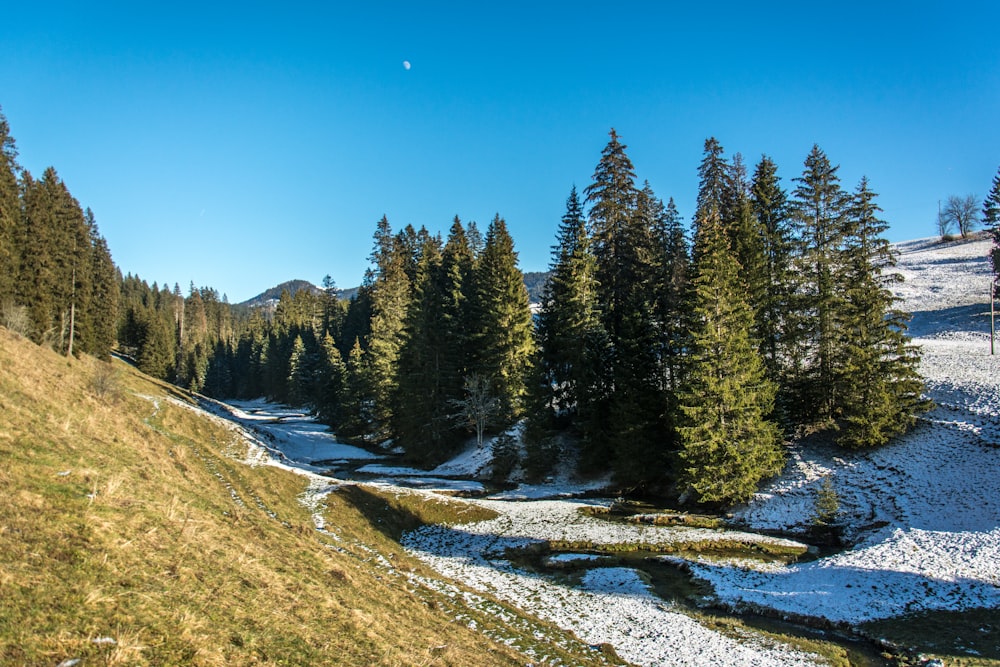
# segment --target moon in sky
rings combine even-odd
[[[406,70],[410,70],[411,66],[411,65],[410,61],[404,60],[402,64],[404,69]]]

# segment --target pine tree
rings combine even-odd
[[[985,228],[991,231],[993,241],[991,252],[991,260],[993,269],[995,286],[1000,283],[1000,167],[994,178],[990,192],[983,200],[982,222]]]
[[[852,448],[875,447],[904,432],[913,424],[917,413],[926,409],[928,404],[921,398],[923,383],[918,371],[919,354],[905,333],[909,315],[893,309],[895,298],[888,287],[903,280],[899,274],[889,272],[896,263],[892,248],[882,235],[889,226],[877,217],[881,210],[875,202],[877,195],[870,190],[867,179],[863,177],[854,195],[849,211],[845,245],[844,306],[838,329],[844,342],[838,353],[836,378],[839,400],[838,412],[842,424],[837,439],[840,444]]]
[[[597,297],[596,266],[582,205],[574,186],[568,198],[557,236],[557,244],[552,248],[551,277],[545,288],[537,326],[537,346],[533,371],[528,386],[529,398],[526,463],[533,477],[544,476],[555,463],[556,449],[551,439],[557,426],[576,428],[580,433],[592,419],[595,402],[606,392],[601,386],[603,379],[600,362],[605,339],[599,315]]]
[[[716,211],[711,205],[704,217],[697,220],[693,311],[695,318],[688,373],[679,399],[683,421],[679,429],[681,471],[678,485],[699,502],[726,505],[748,500],[762,480],[780,471],[782,459],[778,428],[766,418],[771,411],[776,387],[768,380],[755,342],[750,337],[754,315],[746,300],[745,286],[739,275],[740,268],[734,257]]]
[[[22,215],[18,186],[19,167],[17,163],[17,150],[6,119],[0,110],[0,306],[15,299],[16,291],[15,277],[20,270],[20,223]]]
[[[476,270],[476,329],[473,341],[476,348],[476,357],[468,370],[470,375],[475,372],[489,379],[499,402],[498,423],[505,424],[517,418],[522,412],[522,404],[533,348],[533,324],[527,290],[524,284],[523,275],[517,265],[517,255],[503,219],[497,214],[488,227],[485,245]]]
[[[560,225],[556,245],[552,250],[551,276],[544,293],[543,306],[538,319],[538,334],[541,351],[539,366],[543,374],[541,382],[547,389],[543,402],[550,419],[561,417],[571,423],[578,418],[585,420],[588,407],[593,401],[598,378],[594,377],[594,342],[601,337],[597,299],[596,260],[592,253],[581,202],[574,186],[567,201],[567,208]]]
[[[769,378],[774,382],[783,383],[786,355],[785,346],[785,333],[789,328],[792,317],[793,297],[792,261],[793,245],[789,224],[787,195],[780,186],[775,163],[765,155],[757,165],[751,185],[751,202],[753,213],[761,229],[765,256],[764,269],[767,288],[763,291],[757,310],[755,330]],[[785,402],[779,395],[779,402]]]
[[[815,145],[806,160],[803,175],[795,180],[798,184],[794,193],[793,214],[801,244],[795,263],[798,299],[796,306],[797,320],[792,325],[792,343],[798,348],[790,350],[790,358],[798,366],[792,369],[791,391],[800,399],[792,408],[797,421],[828,423],[834,420],[839,400],[835,378],[837,348],[842,342],[837,326],[843,307],[841,274],[844,261],[843,250],[849,197],[840,187],[837,166],[832,166],[825,153]]]
[[[690,285],[690,247],[674,201],[671,197],[657,219],[655,234],[657,240],[658,256],[657,260],[658,274],[655,284],[656,303],[656,319],[661,332],[661,351],[663,371],[665,375],[665,387],[670,397],[676,392],[683,378],[683,363],[689,330],[686,304]]]
[[[93,343],[90,352],[102,359],[108,360],[117,335],[116,327],[120,300],[118,275],[105,239],[100,235],[92,211],[88,208],[85,213],[90,238],[92,291],[89,299],[90,309],[89,316],[93,332]]]
[[[373,404],[373,428],[378,439],[389,438],[392,416],[393,399],[397,394],[398,383],[396,374],[399,352],[403,343],[404,323],[411,295],[411,286],[407,271],[408,261],[413,254],[403,247],[392,234],[388,221],[384,216],[378,224],[375,236],[375,246],[371,257],[375,270],[371,291],[372,312],[366,359],[370,366],[370,373]]]

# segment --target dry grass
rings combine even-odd
[[[168,395],[185,400],[184,394],[115,361],[115,392],[94,392],[93,378],[104,371],[96,360],[62,358],[0,328],[0,645],[0,664],[53,665],[77,657],[87,665],[325,665],[524,665],[544,653],[567,664],[604,664],[606,659],[553,628],[520,616],[515,623],[420,585],[412,575],[436,576],[398,547],[396,530],[404,523],[462,514],[463,507],[419,508],[413,502],[352,491],[327,495],[326,521],[333,536],[315,531],[310,514],[299,502],[307,483],[299,476],[271,467],[249,468],[225,454],[236,449],[231,431],[167,400]]]

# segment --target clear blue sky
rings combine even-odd
[[[938,200],[953,194],[986,194],[1000,163],[1000,3],[983,2],[695,3],[691,2],[339,3],[203,3],[8,2],[0,18],[0,103],[17,142],[21,164],[36,175],[53,165],[83,206],[90,206],[120,268],[153,281],[215,287],[236,303],[286,279],[320,281],[327,272],[344,288],[361,282],[376,221],[385,213],[395,230],[409,223],[445,232],[455,214],[484,228],[497,211],[507,220],[524,270],[544,270],[570,187],[588,185],[611,126],[618,130],[638,173],[661,198],[674,197],[686,220],[692,215],[704,139],[717,136],[729,155],[740,151],[751,168],[765,152],[774,159],[788,188],[814,142],[836,163],[848,190],[867,174],[891,225],[890,240],[933,236]]]

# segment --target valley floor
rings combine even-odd
[[[738,609],[757,609],[851,625],[929,611],[998,610],[1000,605],[1000,364],[990,353],[987,240],[953,244],[919,241],[899,245],[902,307],[914,313],[911,332],[922,349],[928,396],[938,405],[909,434],[881,450],[858,454],[814,447],[793,449],[786,471],[736,514],[748,530],[802,532],[814,510],[817,487],[826,476],[833,481],[854,548],[806,563],[782,565],[760,560],[685,556],[686,565],[697,579],[711,584],[714,602]],[[497,511],[498,519],[453,528],[434,524],[404,535],[404,546],[439,572],[572,631],[589,644],[610,643],[622,658],[640,665],[801,665],[818,663],[819,657],[751,633],[717,632],[654,593],[636,570],[624,567],[589,568],[571,586],[512,564],[508,550],[552,539],[568,543],[661,545],[697,541],[783,542],[750,533],[614,523],[579,512],[582,507],[611,502],[558,499],[563,494],[588,490],[563,477],[546,486],[521,488],[469,502]],[[319,472],[351,459],[382,480],[376,483],[395,493],[429,493],[450,487],[476,492],[478,483],[453,478],[474,473],[488,461],[487,452],[474,450],[434,472],[392,468],[339,444],[300,415],[273,413],[273,406],[253,402],[233,408],[229,417],[254,428],[274,455],[297,467]],[[1000,645],[1000,615],[995,624],[983,626],[980,639]]]

